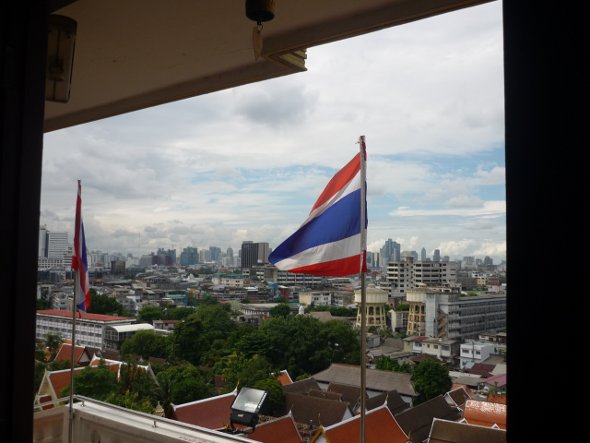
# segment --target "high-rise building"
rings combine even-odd
[[[52,258],[63,258],[67,254],[68,248],[68,232],[55,232],[47,231],[47,257]]]
[[[268,258],[270,252],[269,248],[269,244],[265,242],[257,243],[250,241],[243,241],[241,248],[241,269],[249,268],[253,268],[251,267],[257,265],[265,264],[269,263]]]
[[[221,258],[221,248],[220,248],[216,246],[211,246],[209,247],[210,255],[210,260],[214,262],[219,262]]]
[[[41,225],[39,231],[39,243],[38,256],[41,257],[47,257],[47,230],[46,225]]]
[[[229,247],[228,247],[226,252],[226,256],[227,260],[226,260],[228,268],[229,267],[231,267],[235,265],[234,255],[233,248]]]
[[[163,266],[172,266],[176,265],[176,249],[170,249],[166,250],[160,247],[157,252],[158,260],[158,265]]]
[[[426,253],[426,249],[423,247],[421,250],[421,261],[426,261],[427,257]]]
[[[435,249],[433,255],[433,261],[437,262],[441,260],[440,250],[439,249]]]
[[[209,249],[202,249],[198,251],[199,255],[199,262],[202,263],[206,263],[211,261],[211,253]]]
[[[380,262],[382,267],[386,266],[389,261],[399,261],[401,258],[401,245],[389,238],[384,244],[380,251]]]
[[[198,248],[194,247],[187,247],[182,250],[180,257],[180,266],[187,266],[196,265],[199,261],[199,253]]]

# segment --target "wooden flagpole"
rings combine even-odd
[[[361,346],[360,385],[360,442],[365,443],[366,393],[366,365],[365,361],[366,349],[366,297],[365,266],[366,256],[365,254],[366,248],[366,156],[365,136],[360,136],[359,141],[360,144],[361,180],[361,262],[360,267],[361,297],[361,327],[360,342]]]

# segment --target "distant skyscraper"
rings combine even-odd
[[[421,250],[421,261],[426,261],[427,256],[426,253],[426,249],[423,247]]]
[[[211,259],[211,261],[215,262],[219,262],[221,257],[221,248],[220,248],[216,246],[210,246],[209,248]]]
[[[418,259],[418,254],[417,252],[412,250],[413,251],[404,251],[401,253],[401,257],[402,259],[405,258],[410,257],[414,260],[417,261]]]
[[[439,249],[435,249],[434,252],[433,257],[433,261],[438,262],[441,260],[440,251]]]
[[[383,246],[380,251],[380,263],[381,267],[387,266],[387,262],[392,261],[399,261],[401,257],[401,246],[399,243],[395,242],[391,239],[388,239]]]
[[[261,243],[255,243],[251,241],[243,241],[241,249],[241,269],[247,268],[248,269],[255,265],[264,264],[268,264],[269,248],[269,244],[265,242]]]
[[[194,247],[185,247],[181,253],[180,258],[180,266],[188,266],[197,264],[199,260],[199,253],[198,248]]]
[[[210,250],[206,249],[202,249],[200,250],[199,251],[199,262],[201,263],[210,262],[211,260],[211,254]]]
[[[55,232],[47,231],[47,257],[52,258],[64,258],[68,250],[68,232]]]
[[[47,257],[47,230],[46,225],[41,225],[39,231],[39,241],[38,256],[41,257]]]
[[[234,253],[232,248],[228,246],[226,254],[227,256],[227,262],[228,266],[234,266]]]

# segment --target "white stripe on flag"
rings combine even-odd
[[[323,204],[315,209],[307,218],[301,225],[302,227],[312,219],[317,217],[330,207],[340,200],[356,190],[360,189],[361,174],[359,170],[354,177],[350,180],[346,186],[336,193],[328,200]]]
[[[325,262],[342,259],[360,254],[360,233],[335,242],[328,243],[310,248],[290,257],[275,263],[276,267],[281,270],[288,270]]]

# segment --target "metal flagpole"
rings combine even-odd
[[[73,412],[74,414],[73,406],[74,384],[75,337],[76,318],[78,294],[79,290],[79,272],[76,270],[75,277],[74,297],[72,301],[72,323],[71,346],[71,354],[70,377],[69,409],[68,443],[72,443],[73,439]]]
[[[361,180],[361,262],[360,266],[361,296],[361,332],[360,336],[361,348],[361,358],[360,373],[361,377],[360,384],[360,405],[361,409],[360,416],[360,442],[365,443],[366,392],[366,365],[365,361],[366,349],[366,299],[365,266],[366,258],[365,254],[366,248],[366,153],[365,136],[360,136],[359,141],[360,144]]]

